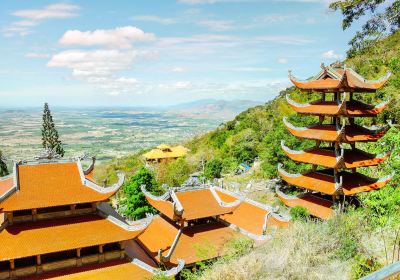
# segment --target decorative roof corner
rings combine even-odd
[[[176,216],[182,217],[183,213],[184,213],[184,209],[176,194],[174,190],[171,190],[170,193],[171,199],[173,200],[174,212]]]
[[[158,257],[161,263],[166,263],[170,261],[172,255],[175,250],[178,243],[180,237],[183,231],[183,227],[180,227],[171,246],[167,255],[165,256],[162,255],[162,252],[160,248],[158,251]]]
[[[132,263],[149,272],[153,274],[157,274],[160,273],[164,276],[169,277],[175,276],[177,274],[184,268],[185,262],[184,260],[180,259],[177,260],[178,262],[177,266],[165,271],[160,270],[155,268],[140,260],[136,258],[133,258]]]
[[[289,128],[296,131],[304,131],[308,129],[305,127],[297,127],[293,125],[288,121],[287,117],[284,117],[283,120],[284,125]]]
[[[125,178],[125,174],[122,172],[118,171],[117,174],[118,178],[118,182],[108,187],[102,187],[98,185],[90,180],[86,178],[84,180],[84,185],[98,192],[103,194],[110,193],[114,193],[118,191],[122,186],[124,184]]]
[[[88,175],[90,173],[94,170],[95,162],[96,162],[96,158],[94,155],[92,158],[92,162],[90,166],[85,170],[83,171],[84,173],[84,175]]]
[[[285,145],[285,141],[283,140],[281,140],[280,145],[281,143],[281,148],[288,154],[303,154],[306,152],[303,150],[293,150],[288,147]]]
[[[245,198],[243,197],[236,200],[232,202],[228,203],[225,202],[221,200],[221,199],[215,190],[216,189],[212,186],[211,185],[210,190],[213,196],[217,201],[220,206],[224,208],[231,208],[233,209],[239,206]]]
[[[302,176],[302,174],[298,173],[295,174],[289,173],[285,170],[283,169],[283,165],[280,163],[278,163],[278,172],[282,175],[287,176],[285,177],[297,178]]]

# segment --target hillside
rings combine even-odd
[[[399,173],[398,171],[389,186],[382,189],[359,196],[359,203],[364,207],[350,210],[325,223],[309,219],[297,221],[289,229],[277,233],[273,241],[255,249],[241,250],[232,256],[204,266],[201,271],[187,272],[187,279],[250,279],[327,279],[340,279],[357,278],[399,259],[400,245],[397,237],[400,230],[399,208],[400,204]],[[276,168],[278,161],[284,163],[287,169],[295,171],[305,170],[308,166],[295,164],[287,159],[280,147],[280,140],[285,140],[288,146],[294,149],[310,148],[313,143],[305,141],[299,141],[290,135],[282,124],[282,117],[287,116],[294,125],[307,125],[317,121],[312,117],[300,117],[294,114],[286,103],[285,95],[290,94],[291,98],[299,102],[306,102],[317,99],[311,94],[301,93],[293,88],[288,88],[280,93],[275,99],[265,104],[248,109],[213,131],[182,143],[191,150],[187,157],[167,165],[159,166],[155,171],[159,184],[177,185],[183,182],[190,173],[201,169],[200,162],[204,159],[206,168],[217,169],[223,174],[231,174],[241,162],[252,162],[257,157],[261,163],[260,168],[253,173],[250,178],[276,178]],[[364,144],[363,149],[373,153],[379,153],[393,148],[391,158],[379,167],[367,169],[361,171],[376,177],[391,173],[392,170],[400,170],[399,147],[400,133],[397,127],[400,121],[400,31],[393,35],[379,42],[376,47],[365,50],[353,58],[345,61],[346,65],[352,68],[369,79],[375,79],[384,75],[387,71],[391,71],[393,75],[387,85],[376,94],[358,94],[354,97],[370,104],[377,104],[388,99],[392,100],[388,109],[374,120],[362,120],[367,124],[382,124],[389,120],[395,125],[378,143]],[[143,164],[138,154],[115,160],[109,165],[105,167],[99,177],[107,176],[112,179],[115,170],[120,169],[132,174]],[[241,268],[236,272],[233,268]]]

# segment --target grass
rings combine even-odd
[[[289,228],[278,231],[273,238],[262,245],[235,257],[222,259],[205,268],[197,279],[213,279],[217,280],[228,279],[238,280],[251,279],[357,279],[383,266],[398,260],[399,254],[398,226],[388,224],[383,227],[375,228],[369,225],[368,218],[362,212],[341,214],[329,221],[325,222],[310,219],[306,221],[295,221]]]

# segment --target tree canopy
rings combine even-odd
[[[55,151],[56,153],[62,157],[64,156],[65,152],[59,139],[59,135],[57,130],[56,130],[54,122],[52,117],[51,112],[47,103],[44,104],[43,118],[42,131],[41,129],[42,135],[42,144],[44,149],[49,150]]]
[[[393,33],[400,28],[400,0],[389,1],[381,0],[341,0],[330,3],[330,8],[334,10],[340,10],[344,17],[342,24],[344,30],[350,27],[353,23],[370,12],[370,16],[362,26],[360,31],[357,31],[354,37],[349,43],[352,46],[348,52],[349,57],[353,57],[357,51],[361,50],[369,46],[377,40]]]
[[[141,167],[125,184],[123,190],[125,195],[125,199],[121,200],[122,211],[124,215],[134,218],[135,220],[139,219],[144,218],[146,213],[155,213],[155,210],[148,204],[146,199],[140,188],[144,184],[149,192],[155,192],[159,191],[157,182],[154,173],[144,167]]]
[[[9,174],[8,169],[3,157],[2,151],[0,151],[0,177],[1,177],[5,176]]]

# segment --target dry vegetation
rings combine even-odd
[[[382,228],[372,228],[366,221],[367,217],[359,213],[354,213],[350,215],[340,215],[329,222],[313,221],[296,221],[289,228],[276,232],[273,239],[254,249],[249,250],[239,257],[221,259],[201,271],[193,274],[189,279],[213,279],[217,280],[234,279],[238,280],[251,279],[356,279],[394,261],[398,261],[399,248],[393,244],[400,242],[397,238],[398,228],[387,225]]]

